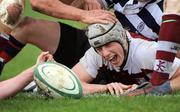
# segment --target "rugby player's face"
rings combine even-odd
[[[114,66],[119,67],[121,66],[124,60],[124,54],[122,46],[117,42],[112,42],[108,43],[103,46],[96,48],[96,50],[98,53],[99,54],[106,60],[113,64]]]

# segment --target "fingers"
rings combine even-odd
[[[110,22],[115,23],[117,21],[118,21],[114,14],[112,12],[103,10],[93,10],[86,12],[84,16],[86,16],[82,18],[85,20],[81,20],[84,22],[88,24],[99,23],[106,24]]]
[[[43,57],[49,53],[49,51],[45,52],[43,52],[38,56],[38,60],[39,59],[45,58]]]
[[[99,2],[96,1],[98,0],[85,0],[84,9],[87,10],[92,10],[101,9],[101,6]]]
[[[117,92],[116,96],[117,94],[119,97],[119,95],[124,93],[124,91],[121,85],[121,83],[115,83],[115,84],[117,87],[117,91],[116,94]]]
[[[136,89],[138,86],[137,84],[134,84],[129,87],[131,88],[128,88],[128,89],[123,92],[126,93],[127,93]]]
[[[127,88],[127,86],[123,85],[121,83],[110,83],[110,84],[107,84],[107,87],[111,95],[116,95],[118,96],[124,93],[124,89]],[[124,87],[126,87],[124,88]],[[124,86],[124,87],[123,86]],[[129,87],[129,86],[128,86]]]
[[[85,10],[89,10],[88,5],[89,4],[84,4],[84,8]]]
[[[109,12],[111,11],[100,10],[99,13],[102,13],[100,17],[100,19],[105,20],[109,22],[116,23],[114,22],[118,21],[114,14],[115,13]]]
[[[117,21],[112,17],[108,16],[104,15],[106,16],[103,16],[99,18],[94,20],[95,21],[97,21],[99,23],[106,24],[111,23],[115,23]]]
[[[53,60],[53,56],[49,53],[49,51],[45,52],[43,52],[38,56],[36,64],[38,64],[44,62]]]
[[[114,95],[114,90],[112,84],[107,84],[107,87],[111,95]]]
[[[132,87],[132,85],[125,85],[121,83],[119,83],[120,85],[123,89],[124,90],[126,90]]]

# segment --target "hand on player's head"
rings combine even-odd
[[[90,24],[97,23],[108,24],[109,22],[114,23],[117,21],[118,21],[114,14],[115,13],[109,12],[111,11],[101,10],[92,10],[88,11],[83,11],[83,14],[81,16],[80,22],[81,21],[85,23]]]

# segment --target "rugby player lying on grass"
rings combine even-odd
[[[178,50],[179,49],[178,45],[180,42],[179,36],[175,33],[179,31],[179,26],[174,27],[173,23],[174,24],[179,24],[179,22],[175,22],[172,23],[168,22],[172,25],[165,26],[168,24],[162,24],[162,26],[161,27],[172,28],[175,30],[174,31],[173,35],[172,35],[164,30],[167,33],[159,33],[160,27],[160,26],[162,22],[162,16],[164,21],[163,23],[169,21],[173,20],[178,21],[178,17],[180,9],[180,4],[179,0],[123,0],[116,1],[108,0],[85,0],[85,2],[90,9],[94,6],[98,5],[98,1],[105,9],[113,7],[115,11],[115,14],[118,19],[122,24],[124,28],[128,28],[128,31],[136,33],[144,36],[148,38],[148,39],[157,40],[159,45],[158,44],[159,47],[157,53],[156,60],[154,66],[154,71],[151,79],[151,83],[156,86],[156,85],[160,85],[167,81],[169,76],[170,71],[166,71],[159,69],[157,69],[159,65],[163,65],[161,63],[163,60],[163,64],[164,68],[162,69],[168,69],[165,67],[171,66],[173,60],[176,53],[173,53],[174,50],[168,49],[169,48],[173,48],[174,46],[175,51]],[[169,16],[167,16],[171,14],[175,14],[176,16],[175,17]],[[163,9],[163,1],[165,5]],[[167,47],[164,46],[169,46]]]
[[[49,41],[48,40],[48,42],[49,42]]]
[[[82,83],[83,87],[83,94],[102,92],[109,92],[112,94],[120,95],[121,94],[127,93],[133,89],[134,89],[134,84],[141,84],[145,81],[148,81],[151,75],[153,69],[153,65],[155,58],[157,47],[157,43],[155,42],[132,38],[132,37],[128,31],[124,30],[119,22],[115,23],[117,24],[110,23],[106,25],[100,24],[94,24],[89,26],[87,34],[91,47],[92,46],[80,60],[81,61],[72,68],[72,69],[77,75],[80,79]],[[14,95],[18,92],[22,90],[27,84],[33,80],[33,76],[34,66],[29,69],[16,76],[17,77],[4,81],[0,82],[0,98],[3,99]],[[176,91],[180,89],[179,78],[180,80],[180,60],[177,58],[175,58],[172,68],[172,77],[162,85],[156,86],[147,93],[159,95],[166,94]],[[37,63],[42,62],[49,60],[52,60],[52,55],[47,53],[43,53],[43,54],[39,56]],[[97,82],[103,83],[105,84],[94,84]],[[170,32],[173,29],[169,29]]]
[[[148,69],[153,71],[153,73],[150,83],[146,85],[144,85],[144,87],[137,92],[130,95],[137,95],[146,93],[150,91],[151,90],[152,92],[154,88],[165,85],[167,84],[169,79],[169,75],[172,72],[171,67],[173,64],[174,58],[176,54],[180,47],[179,43],[180,39],[178,38],[179,34],[180,19],[179,14],[179,4],[178,0],[174,0],[170,1],[165,1],[165,12],[163,18],[162,27],[161,25],[160,35],[158,43],[158,48],[155,49],[157,50],[156,61],[151,59],[149,60],[153,61],[149,64],[147,64],[147,66],[152,65],[151,67],[154,66],[153,68],[148,68]],[[141,66],[140,65],[143,66],[143,64],[139,64],[139,67]],[[178,69],[179,65],[177,65],[177,67]],[[147,69],[145,68],[140,68],[142,69]],[[150,52],[154,52],[152,51],[150,50]],[[151,57],[155,56],[155,55],[151,56]],[[156,51],[155,50],[155,53],[156,55]],[[136,73],[140,72],[138,71],[139,72],[134,72]],[[179,56],[179,55],[180,54],[176,55]],[[143,61],[146,62],[146,61],[147,60]],[[134,64],[133,66],[135,67]],[[147,46],[146,44],[145,46]],[[146,79],[148,79],[147,77]]]
[[[80,60],[72,69],[74,71],[81,81],[83,86],[83,93],[86,94],[90,93],[107,92],[118,95],[124,94],[129,95],[129,91],[133,91],[136,87],[139,88],[152,84],[146,82],[150,80],[153,71],[153,67],[158,46],[157,42],[147,41],[142,39],[132,38],[131,33],[130,33],[122,28],[121,24],[118,22],[114,24],[110,22],[108,25],[98,24],[89,25],[88,29],[87,34],[89,42],[92,47],[88,50],[87,50],[85,54]],[[179,81],[180,77],[180,59],[176,58],[175,59],[172,65],[169,69],[171,69],[170,79],[162,85],[158,86],[154,86],[154,88],[147,92],[147,94],[160,95],[168,94],[176,91],[180,89],[180,85]]]
[[[81,58],[79,63],[73,67],[73,71],[78,75],[83,84],[84,89],[84,93],[105,91],[109,90],[111,94],[116,94],[118,95],[124,93],[122,90],[125,90],[131,86],[125,86],[120,83],[128,85],[137,84],[143,84],[143,82],[151,80],[151,72],[152,74],[156,55],[156,51],[158,50],[158,43],[155,42],[132,38],[129,32],[123,29],[120,23],[117,22],[116,24],[103,25],[101,24],[96,24],[89,26],[87,34],[89,42],[92,47],[88,50],[82,58]],[[171,78],[163,84],[159,86],[154,86],[151,91],[147,91],[147,94],[156,94],[160,95],[169,93],[176,90],[180,90],[180,85],[178,81],[180,77],[180,60],[176,57],[173,63],[168,69],[172,72],[170,74]],[[106,77],[108,83],[114,82],[106,85],[100,85],[88,84],[95,78],[100,79]],[[170,34],[173,34],[174,30],[162,27],[161,29],[162,33],[165,30],[171,32]],[[150,87],[151,83],[147,84],[145,85]],[[179,25],[180,24],[175,24],[175,27]]]

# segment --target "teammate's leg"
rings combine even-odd
[[[38,47],[42,50],[44,51],[48,51],[53,54],[55,51],[57,47],[60,36],[59,24],[54,22],[40,20],[36,20],[31,18],[25,18],[13,31],[12,33],[11,31],[11,35],[7,35],[4,37],[9,37],[9,41],[5,44],[2,46],[5,46],[1,49],[0,54],[1,62],[0,60],[1,68],[2,70],[4,63],[6,63],[9,61],[20,52],[23,47],[28,43],[33,44]]]
[[[154,67],[154,72],[153,72],[151,81],[153,85],[160,85],[166,81],[168,80],[171,69],[172,63],[175,57],[178,50],[180,50],[180,37],[179,39],[180,31],[180,4],[178,0],[170,0],[165,2],[165,13],[162,18],[162,23],[159,36],[158,43],[158,48],[156,56],[156,59]]]

